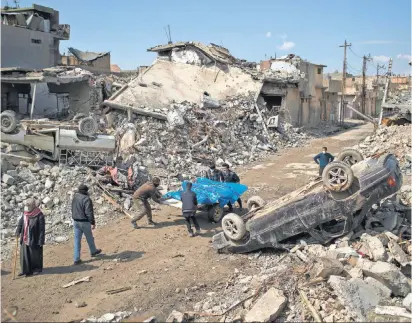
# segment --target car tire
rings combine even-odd
[[[89,117],[88,116],[88,115],[84,113],[78,113],[73,117],[72,121],[75,122],[77,122],[83,118]]]
[[[91,136],[95,134],[98,130],[98,125],[96,121],[93,117],[87,117],[82,119],[81,119],[79,123],[78,128],[80,132],[81,133],[86,136]]]
[[[242,218],[238,215],[233,213],[230,213],[223,217],[222,222],[222,226],[224,233],[230,240],[237,241],[243,239],[246,233],[246,225]]]
[[[335,160],[337,161],[341,161],[345,163],[350,166],[354,165],[354,164],[358,163],[364,159],[363,155],[358,150],[354,149],[344,149],[336,158]]]
[[[325,167],[323,171],[322,178],[324,184],[329,190],[334,191],[342,192],[348,190],[351,186],[354,180],[354,175],[352,170],[349,165],[342,161],[335,161],[330,163]]]
[[[224,213],[224,209],[218,204],[215,204],[209,208],[208,211],[208,219],[212,222],[217,223],[221,221],[223,217]]]
[[[17,125],[17,116],[15,112],[11,110],[6,110],[0,114],[1,124],[1,131],[4,133],[10,133],[14,131],[16,129]]]
[[[253,196],[247,200],[247,206],[248,210],[252,210],[252,209],[264,207],[267,203],[264,199],[259,196]]]

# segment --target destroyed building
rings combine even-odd
[[[19,114],[34,117],[63,117],[69,115],[69,111],[73,115],[80,112],[87,113],[100,101],[99,94],[94,85],[94,77],[90,72],[77,68],[55,67],[36,71],[26,68],[1,68],[1,89],[2,111],[11,110]]]
[[[325,65],[311,63],[303,60],[299,57],[291,54],[287,56],[277,59],[271,59],[267,61],[262,61],[259,66],[259,70],[263,72],[265,77],[261,95],[268,106],[281,111],[287,115],[287,120],[294,125],[303,126],[316,126],[322,121],[333,121],[335,112],[327,109],[326,102],[324,98],[323,75],[323,69]]]
[[[62,54],[61,65],[66,66],[76,66],[94,73],[111,73],[110,52],[86,52],[70,47],[68,48],[69,54],[67,55]]]
[[[1,32],[1,55],[2,59],[1,64],[2,67],[16,67],[34,69],[41,69],[55,66],[60,63],[60,55],[59,48],[60,40],[68,40],[70,37],[70,26],[66,24],[60,24],[59,17],[59,12],[51,8],[33,4],[32,7],[24,8],[13,8],[5,7],[1,9],[1,17],[2,21]]]

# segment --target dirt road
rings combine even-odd
[[[155,220],[160,223],[156,228],[143,228],[139,230],[133,230],[127,218],[120,217],[109,225],[95,229],[95,237],[98,247],[103,249],[105,255],[97,259],[90,259],[85,241],[83,241],[82,257],[84,264],[72,267],[72,240],[60,245],[46,245],[45,250],[45,268],[42,275],[29,278],[21,278],[12,281],[12,262],[3,263],[2,274],[2,318],[6,319],[4,309],[12,311],[14,306],[18,306],[17,321],[69,321],[121,310],[137,310],[145,315],[156,315],[158,319],[165,319],[173,309],[188,309],[205,294],[204,284],[210,286],[224,280],[237,268],[244,268],[248,266],[248,259],[244,256],[231,256],[223,262],[210,247],[211,238],[219,229],[217,225],[209,224],[204,216],[200,216],[199,222],[203,230],[201,237],[189,238],[183,220],[179,215],[178,209],[163,206],[161,211],[155,212]],[[371,125],[367,124],[327,138],[314,140],[305,147],[286,150],[261,163],[247,166],[240,170],[241,180],[251,188],[247,195],[260,195],[269,200],[289,192],[307,182],[309,178],[317,174],[317,169],[311,157],[326,145],[332,154],[339,152],[342,148],[353,145],[372,131]],[[62,285],[89,275],[92,281],[62,289]],[[113,295],[107,295],[105,291],[121,287],[132,287],[127,291]],[[86,302],[86,307],[77,308],[75,303]],[[185,295],[185,289],[191,290]]]

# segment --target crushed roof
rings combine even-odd
[[[198,42],[190,42],[178,42],[164,45],[160,45],[147,49],[147,51],[152,52],[161,52],[170,51],[175,48],[195,47],[201,51],[207,56],[211,59],[221,63],[227,64],[231,64],[236,62],[236,58],[231,55],[228,49],[218,45],[212,43],[207,46]]]
[[[80,50],[70,47],[67,49],[78,59],[85,62],[93,61],[101,57],[108,55],[111,52],[103,52],[99,53],[95,52],[84,52]]]

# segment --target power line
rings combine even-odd
[[[352,49],[353,48],[349,47],[350,51],[356,56],[357,56],[357,57],[362,59],[362,56],[357,55]]]
[[[362,73],[360,72],[362,72],[361,69],[357,69],[352,66],[348,63],[347,62],[347,66],[352,70],[356,72]]]

